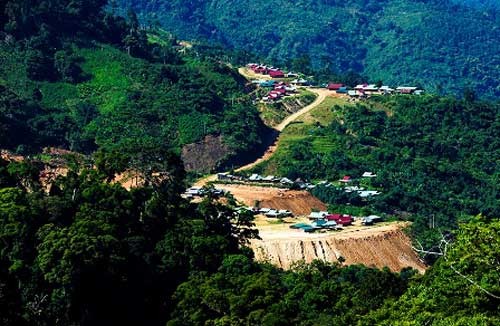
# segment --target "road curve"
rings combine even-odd
[[[303,115],[315,108],[324,101],[327,96],[332,93],[328,89],[315,88],[306,88],[317,95],[317,97],[312,103],[308,105],[284,119],[281,123],[273,127],[277,132],[275,140],[271,144],[267,149],[262,157],[258,158],[258,159],[235,170],[236,171],[241,171],[248,170],[265,161],[269,159],[276,151],[278,147],[279,139],[279,135],[288,125],[296,120]],[[198,180],[193,186],[201,187],[210,182],[216,180],[216,175],[211,175]],[[249,77],[241,67],[238,71],[245,77]]]
[[[288,125],[304,114],[310,111],[316,107],[325,100],[326,96],[327,96],[329,91],[325,89],[307,88],[310,91],[316,94],[317,98],[310,104],[298,111],[294,113],[286,118],[279,124],[273,128],[280,132],[282,132],[285,128]]]
[[[280,133],[291,123],[303,115],[315,108],[324,101],[329,91],[324,89],[319,89],[309,88],[308,90],[316,94],[317,94],[317,98],[310,104],[293,114],[284,119],[281,123],[272,128],[276,130]],[[275,139],[262,156],[253,162],[236,169],[237,172],[241,171],[248,170],[265,161],[269,159],[276,151],[278,147],[279,138],[279,134],[277,134]]]

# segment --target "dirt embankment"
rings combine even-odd
[[[410,239],[402,230],[400,224],[392,224],[384,226],[355,231],[356,230],[322,234],[307,234],[298,230],[291,230],[287,232],[281,232],[261,230],[260,234],[263,240],[252,240],[251,245],[257,260],[269,262],[284,269],[288,269],[295,263],[301,261],[308,263],[316,259],[332,262],[343,262],[343,265],[362,264],[372,267],[380,268],[387,267],[391,270],[397,272],[406,267],[411,267],[423,273],[427,267],[420,260],[417,254],[412,250]]]
[[[284,209],[291,211],[296,215],[308,215],[313,210],[326,210],[326,205],[307,191],[300,191],[270,187],[263,187],[247,185],[237,185],[233,184],[229,185],[223,184],[215,184],[215,187],[229,192],[240,202],[248,206],[255,206],[257,203],[261,208]]]
[[[185,145],[182,149],[181,157],[186,171],[195,171],[207,173],[213,170],[221,160],[222,160],[231,152],[227,146],[223,141],[222,136],[207,135],[202,141],[196,143]]]

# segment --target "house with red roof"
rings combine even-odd
[[[345,84],[337,83],[330,83],[327,85],[327,89],[332,91],[336,91],[345,86],[343,85]]]
[[[344,176],[343,178],[338,181],[340,182],[347,183],[352,182],[352,178],[349,176]]]
[[[270,77],[275,78],[284,78],[285,76],[285,74],[280,70],[270,70],[268,73]]]

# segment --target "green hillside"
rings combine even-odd
[[[500,214],[498,203],[500,191],[498,180],[500,173],[498,162],[500,157],[498,136],[500,132],[500,107],[498,103],[460,100],[426,95],[428,96],[409,96],[375,97],[363,103],[350,104],[342,100],[330,98],[298,121],[286,128],[280,138],[280,146],[272,158],[256,167],[255,171],[263,174],[286,176],[291,179],[321,180],[336,181],[347,175],[355,178],[354,185],[380,191],[381,195],[364,200],[355,194],[347,194],[341,190],[319,186],[312,191],[317,197],[330,204],[332,211],[363,216],[374,214],[386,214],[415,222],[411,228],[413,237],[419,240],[428,248],[439,242],[440,233],[455,228],[458,222],[479,214],[489,217],[494,217]],[[378,177],[368,180],[360,177],[366,171],[374,172]],[[434,223],[428,223],[431,216]]]
[[[190,49],[163,31],[142,29],[133,11],[124,20],[109,13],[106,0],[10,0],[0,2],[0,211],[0,326],[89,326],[130,325],[179,326],[398,325],[500,325],[500,288],[499,153],[500,103],[479,101],[469,89],[463,100],[429,95],[375,96],[361,103],[330,97],[280,134],[280,145],[273,158],[256,169],[293,177],[336,179],[347,173],[356,176],[368,169],[377,173],[378,178],[360,181],[360,185],[382,190],[380,197],[363,201],[357,196],[340,196],[334,187],[317,187],[314,194],[339,209],[396,216],[414,221],[412,233],[419,250],[432,264],[424,276],[409,268],[396,272],[359,265],[346,266],[341,258],[335,264],[317,261],[285,270],[256,261],[248,241],[258,239],[253,214],[241,207],[229,193],[220,197],[208,187],[204,197],[194,201],[185,198],[187,174],[179,154],[184,145],[203,139],[208,134],[221,136],[229,150],[222,163],[254,151],[267,134],[244,82],[227,61],[246,58],[246,53],[226,52],[223,48],[203,45]],[[116,177],[126,172],[137,173],[137,187],[125,188]],[[73,150],[41,154],[43,146],[55,146]],[[182,10],[183,18],[201,12]],[[163,2],[179,6],[196,2]],[[4,153],[5,148],[23,157]],[[320,7],[333,2],[317,2]],[[311,98],[306,90],[301,97]]]
[[[57,146],[80,152],[91,153],[99,149],[111,152],[134,153],[142,147],[167,148],[179,154],[184,145],[200,141],[207,135],[222,136],[226,150],[218,158],[220,164],[255,150],[261,143],[261,137],[265,130],[257,111],[246,94],[245,81],[232,68],[197,51],[179,52],[183,49],[166,33],[140,31],[135,15],[131,14],[127,22],[119,18],[111,18],[103,13],[95,22],[95,31],[90,32],[73,26],[76,36],[65,34],[66,21],[39,21],[40,29],[31,30],[30,19],[38,8],[33,8],[31,12],[15,12],[8,17],[3,34],[7,41],[0,43],[0,108],[2,115],[1,148],[27,154],[39,151],[43,146]],[[99,28],[115,31],[98,38],[92,34]],[[27,22],[23,27],[19,22]]]
[[[258,54],[270,63],[304,71],[309,61],[316,70],[325,70],[338,74],[343,74],[351,70],[368,76],[371,81],[381,80],[389,84],[420,84],[432,92],[462,94],[465,87],[473,88],[480,95],[499,98],[500,48],[498,42],[500,38],[500,16],[495,9],[478,9],[452,4],[450,0],[399,0],[315,1],[308,0],[291,2],[279,0],[265,1],[161,1],[121,0],[121,8],[132,8],[138,12],[145,23],[160,24],[183,39],[205,39]]]

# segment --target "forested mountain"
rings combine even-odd
[[[499,9],[500,7],[500,3],[496,0],[454,0],[454,2],[458,4],[462,4],[482,9]]]
[[[477,101],[470,90],[464,100],[431,96],[413,97],[382,97],[365,104],[347,108],[327,108],[331,117],[334,111],[345,111],[347,123],[315,124],[310,143],[299,138],[299,155],[290,155],[286,173],[294,174],[301,159],[308,178],[317,177],[326,164],[338,173],[351,169],[392,167],[395,171],[382,187],[394,187],[378,204],[394,209],[408,204],[410,213],[432,207],[462,217],[451,219],[433,251],[438,261],[423,276],[408,268],[398,273],[366,267],[315,262],[309,265],[299,265],[288,271],[254,261],[252,251],[245,245],[257,236],[251,213],[238,210],[234,197],[216,198],[210,191],[203,200],[190,202],[182,197],[187,177],[179,156],[180,147],[210,134],[222,136],[233,155],[252,151],[261,141],[263,128],[256,109],[247,96],[242,80],[221,57],[237,56],[220,48],[200,47],[192,52],[162,32],[142,29],[135,13],[129,12],[124,19],[105,11],[106,1],[42,0],[10,0],[0,2],[0,148],[19,154],[0,156],[0,326],[192,325],[451,325],[499,325],[500,293],[498,195],[498,104]],[[318,158],[315,134],[345,146],[343,156],[330,155],[321,163]],[[115,180],[117,175],[132,168],[143,180],[136,188],[127,189]],[[72,149],[54,157],[40,151],[45,145]],[[62,171],[47,179],[47,167],[53,163]],[[401,192],[413,189],[425,190],[427,197],[416,191],[400,198]],[[400,172],[406,165],[415,176],[415,180]],[[439,195],[439,190],[448,179],[450,189]],[[353,156],[365,159],[367,165],[353,166],[359,162]],[[177,1],[179,8],[192,2]]]
[[[132,8],[139,12],[144,24],[160,24],[184,39],[201,39],[214,41],[236,48],[256,53],[273,64],[281,64],[297,70],[307,71],[309,62],[317,69],[324,69],[336,73],[345,73],[350,70],[367,75],[372,81],[381,80],[390,84],[420,84],[430,90],[442,93],[452,93],[461,95],[465,87],[474,88],[478,94],[494,97],[500,97],[498,76],[500,69],[500,13],[495,9],[455,4],[450,0],[382,0],[328,1],[306,0],[292,2],[279,0],[207,1],[165,1],[119,0],[120,8]]]
[[[209,58],[205,54],[210,48],[182,55],[178,43],[167,34],[149,34],[141,29],[134,13],[130,13],[127,19],[112,16],[103,10],[106,1],[78,3],[62,1],[49,1],[25,6],[25,2],[9,1],[1,13],[0,76],[1,147],[25,154],[36,152],[45,146],[57,146],[88,154],[98,149],[110,152],[133,153],[144,147],[168,148],[178,154],[184,145],[199,141],[208,135],[221,136],[225,147],[218,157],[219,164],[253,150],[260,145],[264,127],[258,116],[258,112],[246,95],[245,81],[225,63]]]

